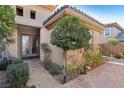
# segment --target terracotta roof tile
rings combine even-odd
[[[65,9],[68,8],[70,8],[74,11],[82,15],[95,22],[98,24],[103,25],[101,26],[106,26],[100,22],[87,14],[81,11],[75,7],[69,6],[70,5],[65,5],[61,7],[54,11],[43,23],[43,25],[46,23],[60,12]]]

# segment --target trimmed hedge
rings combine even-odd
[[[19,59],[14,59],[10,60],[4,60],[0,61],[0,70],[6,70],[8,65],[12,64],[23,63],[23,60]]]
[[[6,70],[7,74],[7,78],[11,86],[11,87],[18,88],[22,88],[26,87],[26,84],[29,78],[29,67],[27,63],[20,63],[16,64],[12,64],[7,67],[7,72]]]

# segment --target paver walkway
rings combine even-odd
[[[105,87],[103,88],[116,87],[124,87],[124,65],[120,65],[111,63],[106,63],[99,67],[87,73],[87,75],[82,75],[75,79],[63,85],[60,84],[40,65],[38,60],[36,58],[35,60],[31,60],[25,61],[29,63],[30,69],[30,78],[28,84],[29,85],[36,85],[36,87],[42,87],[40,88],[47,87],[49,88],[54,87],[61,87],[70,88],[75,87],[73,88],[79,87],[83,88],[88,87],[88,88],[92,87],[97,88],[101,88]]]
[[[29,80],[27,84],[28,86],[35,85],[37,87],[43,88],[47,88],[48,86],[48,88],[61,87],[61,85],[53,78],[55,77],[53,77],[40,65],[40,61],[38,59],[34,59],[32,60],[26,60],[25,62],[29,63],[30,71],[30,76]]]
[[[87,75],[82,75],[76,79],[65,84],[64,87],[85,87],[100,88],[110,88],[117,87],[115,88],[124,87],[124,65],[110,64],[112,63],[106,63],[101,66],[87,73]]]

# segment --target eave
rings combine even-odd
[[[97,21],[91,17],[85,14],[81,15],[83,14],[76,11],[77,10],[73,11],[75,10],[71,8],[73,7],[65,7],[67,8],[63,8],[60,12],[56,13],[58,12],[54,12],[57,14],[53,16],[53,15],[47,19],[46,23],[45,21],[43,25],[49,30],[53,28],[57,21],[61,18],[65,16],[75,16],[79,17],[80,21],[84,23],[84,25],[86,25],[89,29],[94,30],[100,32],[102,32],[104,29],[104,25]]]

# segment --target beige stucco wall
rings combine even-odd
[[[54,62],[62,66],[63,64],[63,49],[60,48],[54,45],[50,44],[50,35],[53,29],[49,31],[45,28],[43,26],[40,32],[40,44],[44,43],[48,43],[50,45],[52,52],[51,56],[52,62]],[[93,33],[93,48],[94,52],[99,52],[99,45],[98,45],[100,41],[100,32],[95,31],[91,30]],[[77,54],[75,55],[81,57],[80,52],[80,50],[76,50],[74,51],[70,51],[72,52],[68,51],[68,55],[71,55],[75,53]],[[40,56],[41,62],[43,60],[43,56],[44,54],[42,49],[40,47]]]
[[[14,57],[18,57],[18,33],[17,29],[14,29],[13,32],[12,39],[13,37],[14,41],[13,43],[6,46],[6,50],[10,53],[10,55]]]
[[[40,33],[40,44],[44,43],[48,43],[50,45],[52,53],[51,56],[52,62],[54,62],[62,66],[63,64],[63,49],[60,48],[56,46],[51,44],[50,41],[50,35],[52,31],[53,30],[48,31],[46,28],[42,27]],[[41,48],[40,46],[40,59],[42,62],[44,54],[42,49]]]
[[[31,5],[20,5],[18,6],[23,7],[23,16],[18,16],[17,14],[15,20],[17,25],[18,24],[29,26],[41,28],[43,22],[49,15],[52,11],[49,10],[42,7],[41,7],[34,5],[35,6]],[[20,52],[19,54],[20,50],[20,44],[19,39],[20,41],[20,35],[17,33],[20,32],[16,29],[18,28],[16,28],[13,33],[13,39],[16,41],[12,44],[9,44],[9,46],[6,46],[6,50],[9,51],[10,54],[15,57],[20,57]],[[30,10],[35,10],[36,12],[36,18],[35,20],[30,18]],[[11,6],[14,8],[16,14],[16,7],[15,5]],[[46,37],[43,38],[46,39]],[[44,39],[43,41],[45,41]]]
[[[41,7],[34,5],[18,5],[23,8],[23,16],[20,16],[16,15],[16,19],[15,19],[17,24],[27,25],[30,26],[37,27],[41,27],[41,25],[43,22],[49,15],[52,11],[49,10],[42,7]],[[36,19],[31,19],[30,16],[30,10],[32,10],[36,11]],[[15,11],[16,14],[16,6],[13,6],[13,7]]]
[[[100,34],[102,33],[95,31],[93,31],[93,48],[94,52],[99,52],[99,48],[100,40]]]

